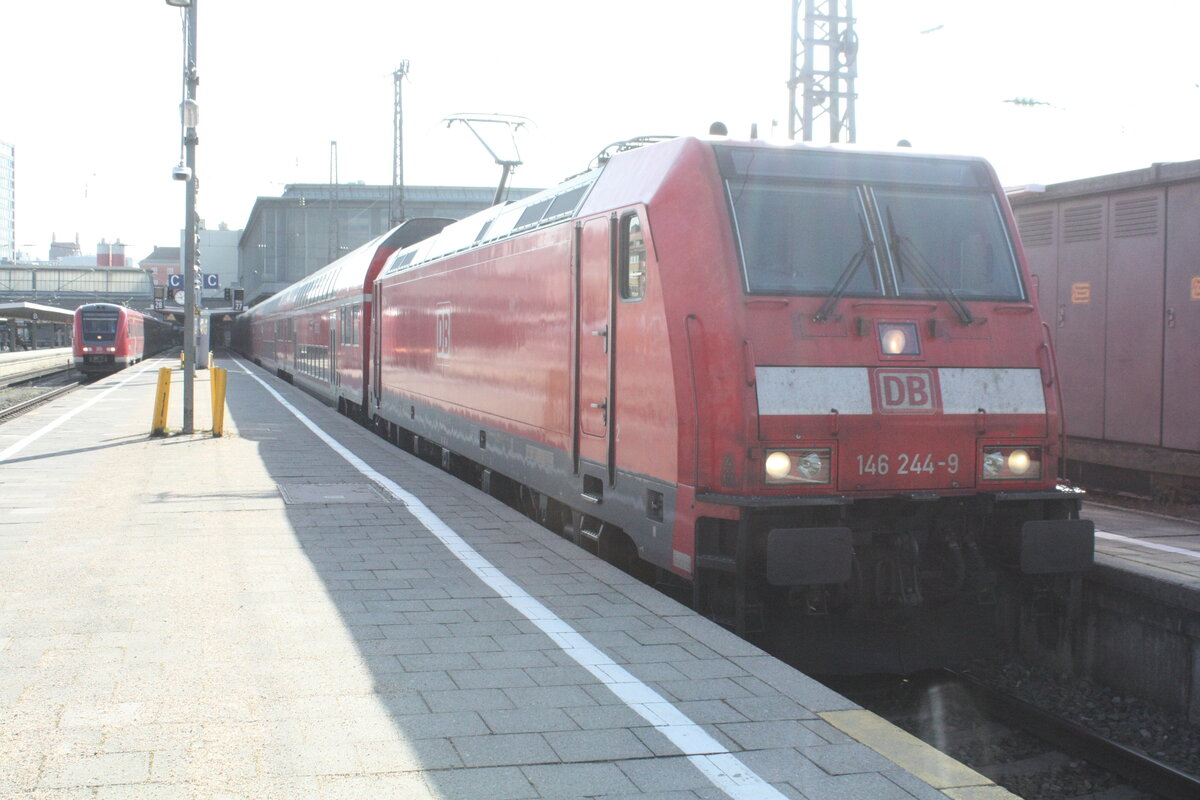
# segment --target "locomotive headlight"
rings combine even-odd
[[[902,323],[880,322],[878,326],[879,347],[883,355],[894,356],[902,355],[907,356],[919,356],[921,351],[915,323]]]
[[[882,345],[884,352],[892,355],[896,355],[904,352],[907,338],[903,330],[896,328],[892,328],[883,334]]]
[[[1033,480],[1042,477],[1042,451],[1040,447],[1010,447],[988,446],[983,448],[982,459],[982,478],[986,480]]]
[[[1009,455],[1007,461],[1008,468],[1014,475],[1023,476],[1028,472],[1031,466],[1031,460],[1028,453],[1022,449],[1015,449]]]
[[[801,457],[797,464],[797,470],[802,476],[811,481],[815,481],[820,477],[825,465],[820,455],[814,452],[810,452]]]
[[[810,448],[804,449],[770,451],[764,462],[765,479],[768,484],[828,484],[831,479],[832,451],[828,448]]]
[[[775,451],[768,455],[765,462],[765,470],[769,481],[773,479],[777,481],[781,481],[786,479],[792,469],[792,461],[789,455],[782,451]]]

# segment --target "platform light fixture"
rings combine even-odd
[[[181,105],[181,115],[182,123],[185,128],[194,128],[198,126],[199,118],[199,107],[195,100],[191,99],[187,99]]]

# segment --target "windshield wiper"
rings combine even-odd
[[[969,325],[975,321],[969,309],[942,275],[933,267],[909,238],[898,235],[890,209],[886,211],[889,240],[892,250],[898,257],[901,269],[909,268],[927,291],[939,296],[949,304],[962,324]]]
[[[866,259],[869,253],[876,253],[876,244],[868,224],[860,212],[859,219],[862,236],[862,246],[851,258],[842,272],[826,300],[813,318],[814,322],[822,322],[826,321],[847,289],[861,265]]]

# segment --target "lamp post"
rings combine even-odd
[[[166,0],[167,5],[183,8],[185,17],[184,98],[181,108],[184,154],[184,163],[174,170],[174,177],[187,182],[185,210],[184,257],[183,269],[185,298],[184,325],[184,416],[182,433],[189,434],[194,433],[194,386],[196,355],[197,290],[196,261],[196,202],[197,182],[195,164],[196,155],[198,114],[196,91],[198,83],[197,60],[197,0]]]

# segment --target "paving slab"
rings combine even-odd
[[[306,394],[232,358],[217,362],[230,370],[225,436],[204,433],[210,411],[206,371],[197,372],[196,434],[149,438],[156,371],[162,362],[127,369],[0,427],[0,797],[883,798],[965,797],[971,790],[1005,794],[972,772],[924,771],[910,756],[913,745],[884,723],[864,734],[855,704],[441,471],[396,449]],[[176,370],[169,426],[182,425]],[[889,756],[889,740],[911,748]]]

